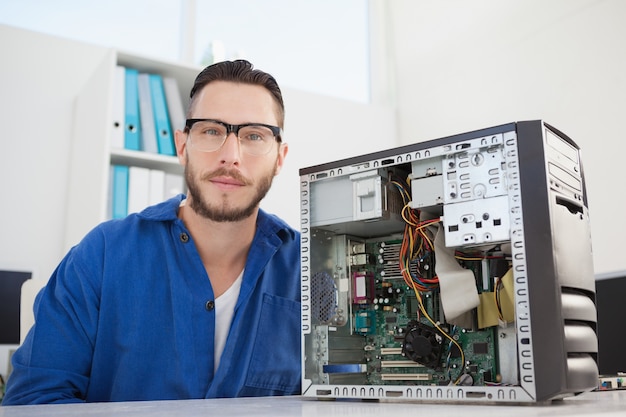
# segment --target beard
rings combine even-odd
[[[274,175],[274,171],[263,174],[259,179],[255,188],[255,192],[248,204],[241,207],[234,207],[226,196],[221,196],[220,201],[215,202],[207,200],[201,190],[201,183],[208,181],[212,178],[219,176],[229,176],[241,182],[246,186],[250,186],[254,183],[241,175],[238,171],[225,168],[220,168],[212,172],[205,174],[200,178],[195,177],[196,172],[191,163],[188,162],[184,171],[188,192],[191,197],[189,204],[190,208],[199,215],[207,219],[217,222],[236,222],[246,219],[252,215],[258,207],[260,202],[264,198],[271,187]]]

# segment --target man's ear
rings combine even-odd
[[[175,141],[176,151],[179,162],[182,166],[185,166],[187,162],[186,157],[187,156],[185,150],[186,150],[187,134],[182,131],[177,129],[175,132]]]
[[[282,169],[284,162],[284,160],[288,152],[288,144],[286,143],[282,143],[282,141],[279,145],[278,155],[276,163],[275,171],[274,176],[278,175]]]

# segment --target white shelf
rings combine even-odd
[[[183,174],[183,168],[179,163],[177,157],[137,151],[124,149],[117,149],[113,148],[110,152],[110,164],[134,166],[144,167],[144,168],[161,170],[170,173]]]
[[[162,170],[169,173],[183,174],[183,170],[176,157],[122,149],[111,149],[111,140],[113,113],[112,108],[115,65],[120,65],[149,73],[155,73],[175,78],[178,83],[182,103],[185,109],[189,101],[188,94],[200,69],[122,52],[112,49],[104,49],[102,60],[95,68],[76,98],[74,116],[74,128],[72,134],[72,155],[70,159],[70,168],[68,190],[68,205],[66,213],[65,250],[78,243],[86,233],[99,223],[107,219],[110,164],[121,164]]]

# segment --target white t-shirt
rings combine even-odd
[[[228,290],[215,299],[215,346],[214,371],[216,371],[219,365],[221,356],[224,349],[230,326],[234,314],[234,310],[240,291],[243,274],[243,270],[241,273]]]

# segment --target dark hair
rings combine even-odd
[[[275,78],[271,75],[258,69],[254,69],[252,64],[245,60],[236,60],[219,62],[208,66],[197,75],[190,93],[190,100],[188,114],[189,116],[194,106],[194,96],[212,81],[228,81],[262,86],[268,90],[274,98],[277,105],[278,114],[277,115],[279,127],[283,128],[285,109],[281,91]]]

